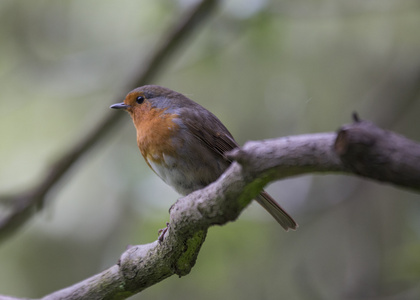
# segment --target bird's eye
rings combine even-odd
[[[144,102],[144,97],[142,96],[138,96],[136,99],[136,103],[141,104]]]

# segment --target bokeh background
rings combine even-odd
[[[415,0],[321,1],[232,0],[222,2],[210,19],[176,53],[153,84],[159,84],[184,93],[216,114],[242,145],[245,141],[308,133],[334,131],[341,125],[350,122],[353,111],[383,127],[420,141],[420,2]],[[256,204],[250,205],[236,222],[220,227],[211,228],[196,265],[187,277],[172,277],[146,290],[133,299],[420,299],[420,203],[419,194],[359,178],[334,174],[304,176],[273,183],[267,189],[300,224],[299,231],[287,233]],[[127,83],[145,62],[168,27],[181,17],[195,0],[166,1],[144,0],[101,1],[1,0],[0,5],[0,188],[2,194],[19,192],[33,185],[60,154],[77,142],[108,112],[110,104],[122,101],[115,96],[124,94]],[[47,205],[20,230],[0,245],[0,294],[24,297],[39,297],[78,282],[115,264],[127,245],[153,242],[168,219],[168,208],[179,197],[148,169],[136,146],[134,128],[127,114],[124,121],[76,164],[65,178],[48,196]],[[7,204],[0,205],[0,217],[7,213]]]

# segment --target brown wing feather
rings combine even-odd
[[[207,118],[198,118],[194,120],[190,118],[185,118],[184,123],[188,128],[190,132],[210,150],[218,154],[229,162],[232,162],[225,157],[224,153],[238,147],[239,146],[230,133],[217,117],[210,113],[210,118],[207,114]],[[287,231],[289,229],[295,229],[299,226],[288,213],[284,211],[281,207],[264,189],[256,199],[257,202],[274,217],[277,222]],[[204,128],[213,128],[213,131],[210,132]]]
[[[225,158],[224,153],[239,147],[233,137],[230,133],[220,121],[212,114],[211,117],[203,120],[202,118],[196,120],[189,118],[184,119],[184,123],[188,128],[193,135],[195,137],[206,145],[208,149],[216,153]],[[204,130],[206,128],[213,128],[213,131]],[[203,124],[203,122],[210,123],[208,124]]]

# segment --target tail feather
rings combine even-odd
[[[267,192],[263,191],[257,196],[255,200],[268,212],[272,215],[279,224],[287,231],[290,229],[297,230],[298,225],[289,214],[280,207],[280,206]]]

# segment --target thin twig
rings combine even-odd
[[[85,136],[71,149],[60,157],[53,165],[49,167],[46,175],[32,188],[19,194],[0,197],[0,202],[7,203],[14,202],[14,206],[10,214],[0,220],[0,241],[11,235],[29,219],[35,211],[43,206],[46,194],[55,186],[80,157],[93,147],[97,142],[104,138],[109,131],[122,119],[123,115],[110,112]],[[179,48],[182,43],[192,32],[201,23],[211,14],[218,1],[216,0],[203,0],[182,18],[179,18],[175,25],[170,26],[167,34],[163,36],[162,41],[153,54],[145,68],[136,76],[134,76],[135,80],[129,84],[126,90],[130,90],[138,86],[144,85],[152,80],[164,66],[169,57]]]

